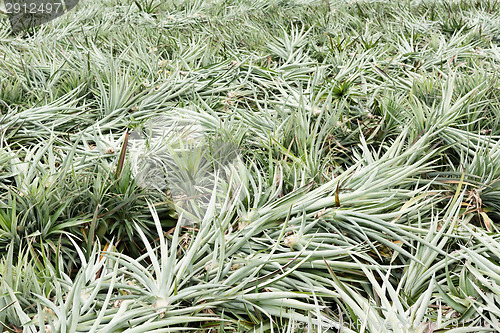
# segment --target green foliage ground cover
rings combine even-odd
[[[110,1],[82,0],[74,10],[53,22],[16,36],[10,35],[6,17],[2,17],[0,35],[0,321],[5,332],[159,332],[310,331],[375,332],[492,332],[500,330],[500,239],[497,232],[500,219],[500,4],[496,1],[322,1],[318,0]],[[203,210],[183,209],[170,190],[141,184],[131,133],[141,132],[147,147],[152,146],[151,125],[159,119],[169,124],[191,123],[201,127],[206,142],[224,142],[238,149],[237,165],[225,170],[226,177],[215,178]],[[173,153],[186,138],[171,128],[159,147]],[[197,172],[197,156],[187,154],[176,159],[185,177]],[[191,225],[176,223],[191,211]]]

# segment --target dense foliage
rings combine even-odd
[[[197,332],[282,331],[403,332],[491,332],[500,330],[500,112],[500,2],[492,0],[455,1],[225,0],[167,0],[105,1],[81,0],[77,7],[59,19],[14,36],[10,34],[7,17],[0,17],[0,322],[5,332],[167,332],[192,330]]]

